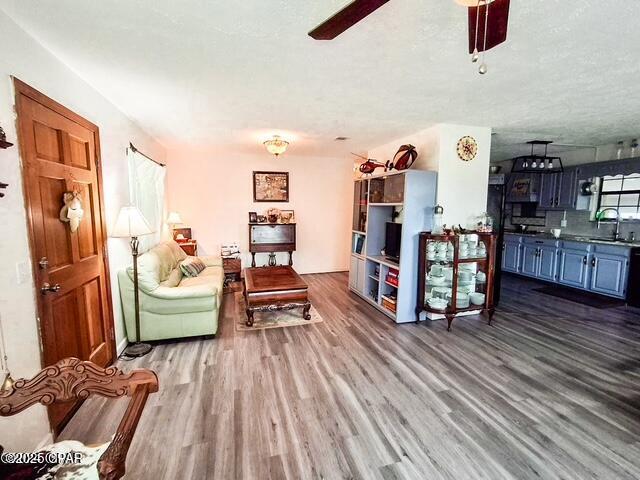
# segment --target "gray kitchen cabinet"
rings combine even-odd
[[[557,196],[558,202],[556,206],[560,209],[574,209],[576,206],[577,198],[578,176],[578,172],[576,168],[569,168],[564,170],[564,172],[560,173],[560,179]]]
[[[559,177],[562,173],[555,173],[553,174],[541,174],[539,199],[538,203],[541,208],[546,209],[554,209],[558,195],[558,191]]]
[[[535,277],[537,276],[538,266],[538,248],[536,245],[528,244],[522,244],[522,253],[521,257],[522,259],[519,271],[521,273],[528,276]]]
[[[536,278],[539,278],[544,280],[553,281],[556,279],[556,270],[557,248],[554,246],[540,246],[538,249],[538,261]]]
[[[550,174],[541,174],[540,187],[540,191],[538,205],[545,210],[564,209],[570,209],[575,208],[577,196],[577,170],[574,168],[569,168],[561,172]]]
[[[520,259],[521,247],[519,239],[513,241],[508,238],[510,237],[505,237],[505,240],[503,244],[502,269],[504,271],[515,273],[519,272]]]
[[[594,242],[587,242],[567,240],[562,241],[541,237],[510,235],[505,235],[502,269],[508,272],[515,273],[571,287],[619,298],[626,298],[630,252],[630,247]]]
[[[578,250],[562,248],[558,256],[558,283],[569,286],[582,289],[588,289],[589,285],[590,261],[590,254],[588,249]]]
[[[628,256],[618,255],[606,253],[601,253],[595,252],[590,260],[592,268],[590,286],[591,291],[617,297],[624,298],[626,294],[626,281],[628,262]]]

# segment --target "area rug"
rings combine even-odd
[[[248,331],[264,329],[279,328],[313,324],[323,322],[323,319],[312,304],[310,311],[311,319],[306,321],[302,316],[302,308],[268,312],[254,312],[254,325],[250,327],[246,325],[245,301],[242,292],[235,293],[237,314],[236,331]]]
[[[588,292],[584,292],[564,287],[554,286],[544,286],[546,287],[535,288],[534,291],[560,298],[577,303],[600,309],[614,308],[625,305],[624,301]]]

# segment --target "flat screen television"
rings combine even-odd
[[[400,255],[401,235],[402,225],[401,223],[387,222],[385,232],[385,256],[395,261],[399,261]]]

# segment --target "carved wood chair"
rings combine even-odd
[[[106,397],[118,397],[127,396],[131,397],[126,411],[109,446],[100,459],[97,466],[100,479],[113,480],[120,479],[125,473],[125,465],[127,453],[149,394],[158,392],[158,378],[154,371],[140,368],[127,374],[115,367],[102,368],[93,363],[75,358],[66,358],[53,365],[46,367],[31,379],[18,379],[11,389],[5,392],[0,392],[0,416],[12,416],[38,403],[45,405],[60,402],[83,400],[94,394]]]

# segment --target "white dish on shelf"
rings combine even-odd
[[[476,290],[475,289],[475,284],[472,282],[467,285],[462,285],[458,284],[458,292],[461,292],[467,294],[471,293]]]
[[[447,306],[447,301],[443,299],[439,298],[432,297],[427,300],[427,303],[430,308],[438,310],[444,310]]]
[[[444,298],[446,295],[451,293],[452,289],[448,287],[438,286],[437,287],[433,287],[431,290],[432,295],[435,297],[436,295],[442,298]]]
[[[428,275],[427,278],[427,282],[432,285],[444,285],[445,281],[445,277],[441,275],[439,276]]]
[[[483,283],[486,282],[486,275],[484,272],[480,271],[476,274],[476,278],[479,283]]]
[[[472,304],[477,305],[482,305],[485,303],[485,299],[486,297],[484,293],[478,292],[474,292],[469,294],[469,298]]]

